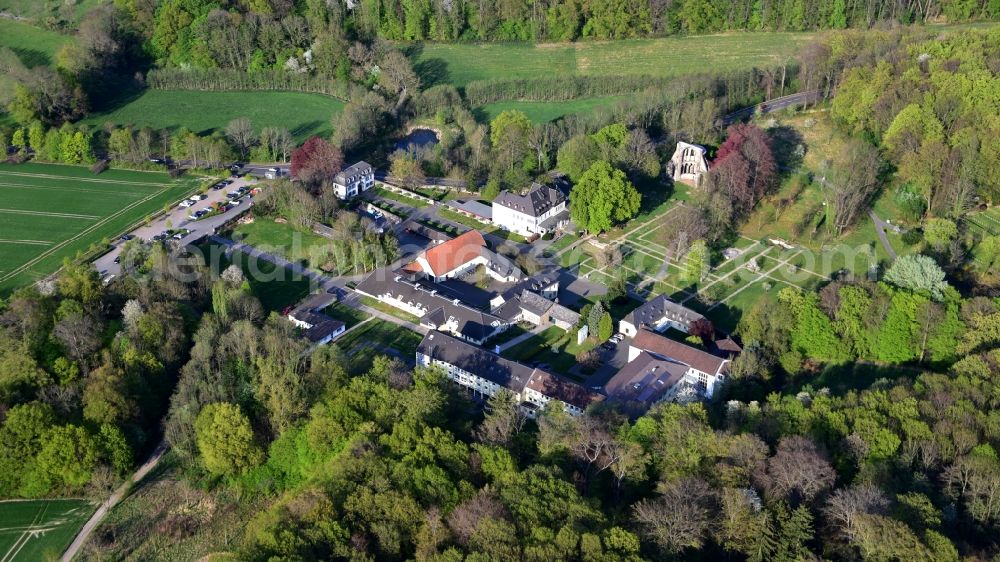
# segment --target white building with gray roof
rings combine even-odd
[[[640,330],[644,328],[657,332],[661,332],[671,327],[689,334],[691,324],[696,321],[703,320],[704,316],[697,312],[672,301],[666,295],[660,295],[638,307],[624,317],[619,323],[619,331],[627,337],[635,337]]]
[[[501,192],[494,201],[492,207],[492,220],[495,225],[505,229],[525,236],[540,235],[552,232],[568,223],[569,219],[566,196],[557,189],[539,184],[534,182],[527,193],[523,195],[507,191]]]

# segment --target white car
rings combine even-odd
[[[178,206],[182,208],[186,208],[191,207],[194,203],[190,200],[183,200]]]

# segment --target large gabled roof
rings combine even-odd
[[[624,320],[637,328],[646,327],[655,327],[661,320],[666,319],[685,324],[705,318],[701,314],[672,301],[666,295],[660,295],[636,308],[625,316]]]
[[[424,272],[437,277],[442,276],[482,255],[482,249],[486,247],[486,241],[478,231],[470,230],[462,235],[424,251],[424,257],[432,271]],[[411,268],[412,264],[405,267]]]
[[[550,398],[554,398],[583,410],[593,403],[603,400],[605,396],[589,390],[584,386],[543,370],[535,369],[527,382],[526,387],[536,391]]]
[[[557,189],[539,184],[534,182],[526,195],[517,194],[506,190],[500,193],[494,201],[494,205],[500,205],[533,217],[540,216],[567,200],[565,195]]]
[[[720,374],[728,361],[706,352],[668,338],[646,329],[640,329],[636,336],[631,342],[631,346],[687,365],[697,370],[714,376]]]
[[[512,361],[456,338],[440,332],[430,331],[417,347],[417,352],[456,367],[504,387],[516,393],[520,393],[532,374],[533,369],[517,362]]]

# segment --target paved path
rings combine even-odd
[[[134,485],[143,479],[158,463],[167,449],[166,441],[161,441],[144,464],[139,467],[129,480],[122,484],[108,499],[104,501],[81,529],[61,558],[61,562],[69,562],[75,557],[86,542],[91,534],[97,527],[110,510],[124,498]]]
[[[502,352],[523,342],[548,329],[551,326],[542,324],[534,327],[529,331],[514,338],[504,343],[499,345],[499,350]]]
[[[892,260],[897,259],[897,254],[893,248],[886,234],[886,229],[891,229],[897,232],[899,231],[898,227],[895,227],[882,219],[872,210],[869,210],[869,215],[874,223],[877,234],[885,250]]]

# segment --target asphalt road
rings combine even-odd
[[[138,227],[129,233],[138,238],[149,240],[168,229],[167,222],[174,229],[185,228],[192,231],[176,243],[185,244],[215,233],[215,229],[245,212],[250,208],[252,202],[250,196],[243,196],[237,206],[224,213],[198,220],[189,219],[189,215],[195,211],[211,207],[214,203],[227,200],[226,194],[242,186],[252,186],[257,180],[252,178],[244,177],[235,180],[232,184],[219,190],[210,190],[206,193],[207,198],[187,208],[176,207],[149,224]],[[121,274],[121,266],[113,261],[120,255],[124,240],[116,240],[112,249],[94,261],[94,265],[102,277]]]

